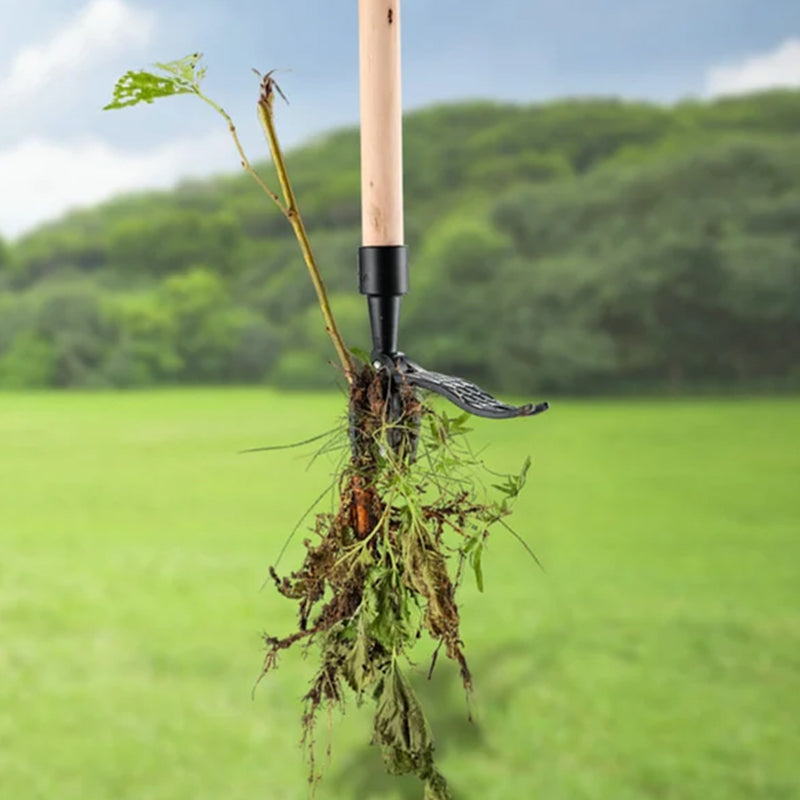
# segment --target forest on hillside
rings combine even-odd
[[[434,107],[407,115],[405,123],[406,228],[411,260],[411,291],[404,301],[400,346],[413,358],[431,369],[459,374],[496,391],[591,393],[720,390],[785,390],[800,385],[800,92],[782,91],[706,103],[691,101],[668,107],[612,100],[572,100],[525,106],[479,102]],[[122,387],[160,384],[263,383],[295,388],[327,387],[337,381],[333,357],[290,226],[245,174],[182,184],[172,191],[125,196],[42,227],[14,242],[0,242],[0,387]],[[288,168],[347,343],[369,349],[365,301],[356,291],[355,262],[360,236],[358,131],[344,129],[291,152]]]

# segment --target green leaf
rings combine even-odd
[[[112,100],[103,110],[119,109],[136,105],[143,102],[150,103],[159,98],[182,94],[198,94],[200,90],[200,83],[205,75],[207,69],[198,66],[202,56],[199,52],[174,61],[159,63],[154,65],[163,75],[146,71],[128,71],[118,80],[114,88]]]
[[[399,668],[393,663],[389,668],[380,686],[374,722],[373,741],[381,746],[387,767],[394,775],[412,772],[426,774],[432,763],[433,744],[430,728],[417,698],[410,684]]]
[[[370,649],[369,642],[362,619],[359,623],[354,642],[343,663],[343,673],[350,686],[360,697],[365,689],[372,683],[375,677],[373,663],[370,657]]]
[[[377,642],[388,652],[400,648],[415,637],[417,627],[413,623],[412,605],[413,601],[394,570],[383,567],[372,567],[365,583],[362,615],[366,634]]]
[[[424,797],[428,800],[452,800],[452,795],[444,778],[435,767],[433,760],[434,745],[430,728],[421,706],[411,685],[396,664],[392,663],[376,689],[375,695],[377,703],[373,731],[373,743],[380,746],[387,771],[393,774],[414,774],[424,782]]]
[[[443,776],[438,771],[434,770],[430,777],[426,780],[424,792],[424,800],[453,800],[453,797]]]
[[[169,62],[156,62],[155,66],[165,72],[171,75],[178,81],[188,85],[199,85],[205,76],[207,70],[205,66],[198,66],[202,58],[202,53],[194,53],[177,60]]]
[[[468,412],[464,412],[456,417],[450,419],[450,432],[451,436],[458,435],[463,435],[470,432],[471,428],[467,424],[470,419],[470,415]]]
[[[483,548],[483,544],[481,544],[476,547],[472,556],[472,564],[475,574],[477,587],[480,592],[484,592],[484,585],[481,561]]]
[[[351,346],[349,349],[352,355],[356,356],[360,360],[366,364],[372,363],[371,362],[370,354],[366,350],[357,347]]]
[[[531,463],[530,457],[527,457],[518,475],[509,475],[505,476],[505,481],[501,484],[493,484],[492,486],[504,494],[510,499],[516,498],[524,487],[527,480],[527,476]]]
[[[530,468],[531,464],[531,459],[528,455],[525,460],[522,468],[517,480],[518,481],[517,486],[518,486],[517,493],[518,494],[526,484],[528,472]]]

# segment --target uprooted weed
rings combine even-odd
[[[269,571],[281,595],[298,602],[298,629],[283,637],[265,635],[266,652],[262,677],[276,667],[280,652],[300,643],[320,646],[320,666],[304,699],[303,742],[309,750],[311,791],[319,778],[315,763],[315,727],[320,709],[342,708],[347,685],[360,703],[367,695],[375,701],[372,741],[381,748],[385,766],[391,774],[414,774],[424,783],[426,800],[451,798],[446,781],[435,766],[432,733],[416,696],[401,667],[404,659],[424,630],[437,642],[431,672],[440,648],[458,664],[468,700],[473,683],[460,636],[460,621],[455,595],[465,561],[473,567],[479,590],[483,588],[481,557],[490,527],[510,513],[509,503],[524,485],[528,460],[519,475],[506,475],[491,498],[474,476],[480,464],[464,441],[466,414],[452,419],[421,403],[412,389],[400,381],[392,386],[388,377],[366,365],[358,373],[350,391],[349,418],[351,456],[338,481],[339,504],[336,513],[318,513],[302,567],[283,578],[272,567]]]

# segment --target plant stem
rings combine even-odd
[[[267,138],[284,199],[284,202],[267,185],[250,163],[245,153],[232,119],[224,109],[196,88],[198,96],[218,112],[226,121],[243,167],[277,206],[292,226],[315,290],[328,334],[332,341],[347,380],[352,384],[354,368],[352,358],[343,341],[331,309],[326,290],[301,217],[272,119],[273,82],[269,74],[264,79],[258,105],[259,116]]]
[[[259,118],[266,136],[283,195],[285,206],[278,201],[285,215],[292,226],[312,281],[328,335],[331,339],[348,382],[352,384],[353,380],[354,366],[352,358],[344,343],[335,321],[328,299],[326,289],[316,262],[288,175],[283,155],[274,126],[272,108],[275,84],[268,73],[262,81],[262,89],[258,103]]]
[[[240,157],[242,167],[252,176],[258,185],[273,201],[278,207],[284,215],[287,215],[287,209],[280,199],[267,185],[250,163],[247,157],[240,140],[235,126],[232,119],[224,109],[204,94],[199,89],[195,91],[199,97],[217,111],[226,121],[233,141]]]

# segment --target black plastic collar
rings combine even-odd
[[[366,246],[359,248],[358,261],[358,276],[360,293],[367,295],[373,345],[372,360],[378,359],[383,355],[394,355],[398,348],[398,338],[400,303],[402,296],[408,292],[409,287],[408,252],[406,246]]]

